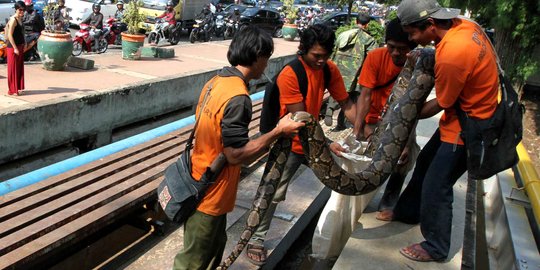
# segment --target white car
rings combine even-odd
[[[0,25],[1,25],[5,26],[7,21],[14,13],[15,12],[14,8],[15,0],[0,0]]]
[[[93,13],[92,7],[95,2],[101,5],[101,12],[103,15],[105,22],[109,17],[113,17],[117,9],[116,4],[108,0],[66,0],[65,6],[71,9],[69,14],[71,18],[70,23],[73,25],[78,25],[85,19]],[[128,1],[124,1],[124,8]],[[5,0],[0,0],[1,1],[7,1]]]

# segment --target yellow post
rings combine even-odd
[[[521,142],[517,147],[517,150],[520,160],[517,166],[518,171],[520,175],[527,194],[531,203],[532,208],[537,224],[540,224],[540,179],[538,173],[535,168],[525,148]]]

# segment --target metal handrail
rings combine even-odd
[[[516,148],[520,159],[517,168],[523,182],[523,186],[530,201],[534,216],[537,224],[540,224],[540,180],[538,172],[537,172],[531,159],[522,143],[520,143]]]

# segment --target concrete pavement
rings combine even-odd
[[[7,96],[7,65],[0,65],[0,113],[7,111],[16,111],[19,106],[27,104],[48,101],[54,102],[55,99],[71,96],[82,96],[99,92],[104,92],[128,84],[136,84],[151,79],[165,78],[181,74],[188,75],[216,69],[229,64],[226,58],[226,53],[231,40],[202,43],[175,45],[175,57],[171,59],[149,58],[144,58],[138,61],[132,61],[121,59],[120,47],[112,47],[104,54],[84,54],[80,57],[91,59],[95,61],[95,68],[91,70],[83,70],[71,67],[67,67],[65,71],[48,71],[43,69],[38,62],[25,62],[25,84],[26,88],[22,96]],[[275,47],[273,58],[294,54],[297,49],[298,43],[285,41],[281,39],[274,39]]]

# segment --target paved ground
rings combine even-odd
[[[166,46],[175,48],[175,58],[169,59],[147,58],[137,61],[122,60],[120,47],[112,47],[104,54],[86,54],[81,56],[95,60],[95,68],[87,71],[69,67],[64,71],[48,71],[43,69],[40,63],[34,62],[25,62],[25,82],[26,88],[22,96],[7,96],[7,65],[0,65],[0,110],[7,109],[7,111],[16,110],[15,106],[20,106],[31,103],[47,101],[52,102],[60,102],[61,98],[72,95],[83,96],[97,92],[101,92],[127,84],[136,84],[148,79],[162,78],[173,75],[198,73],[229,65],[225,55],[231,40],[192,44],[186,43],[175,46]],[[274,39],[275,47],[273,57],[294,54],[299,43],[286,41],[282,39]]]

